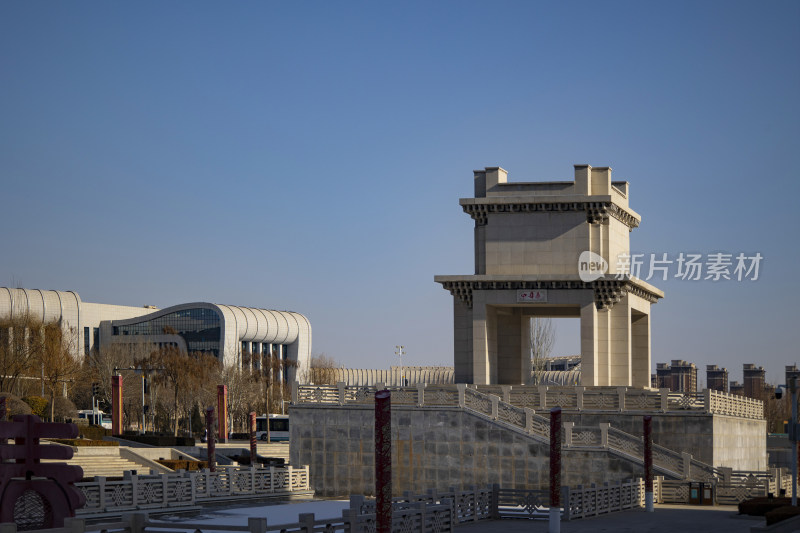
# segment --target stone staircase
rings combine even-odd
[[[73,458],[66,463],[79,466],[83,469],[84,478],[97,476],[110,477],[122,477],[126,471],[136,470],[140,474],[149,473],[150,468],[144,464],[140,464],[129,459],[121,456],[119,447],[113,446],[106,447],[73,447],[74,453]],[[43,463],[50,462],[64,462],[60,460],[42,460]]]
[[[286,464],[289,464],[290,458],[290,445],[288,442],[284,443],[265,443],[259,442],[257,445],[257,450],[258,454],[264,457],[279,458],[283,458]]]

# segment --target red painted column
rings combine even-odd
[[[390,393],[387,389],[375,393],[375,472],[376,514],[376,533],[391,533],[392,509],[392,480],[391,457],[391,404]]]
[[[224,443],[228,443],[228,420],[227,397],[227,386],[223,385],[218,385],[217,409],[218,417],[219,438],[219,442]]]
[[[211,407],[206,408],[205,416],[207,440],[207,445],[208,467],[211,472],[216,472],[215,447],[215,437],[213,428],[214,418],[214,408]]]
[[[7,416],[6,397],[0,397],[0,422],[4,422],[7,421]],[[8,443],[7,438],[0,438],[0,445],[4,445]]]
[[[549,533],[560,533],[561,496],[561,464],[562,446],[561,433],[562,423],[561,419],[562,411],[560,407],[554,407],[550,413],[550,500],[549,523]]]
[[[256,426],[256,412],[249,412],[250,446],[251,467],[256,465],[257,449]]]
[[[653,475],[652,434],[652,416],[648,415],[643,417],[644,451],[644,466],[645,488],[645,510],[648,512],[654,512],[654,498]]]
[[[112,376],[112,435],[123,435],[123,412],[122,408],[123,402],[123,380],[121,375]]]

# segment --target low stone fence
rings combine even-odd
[[[609,411],[623,413],[660,413],[693,411],[699,413],[716,414],[763,420],[763,402],[756,400],[709,389],[695,393],[673,393],[669,389],[649,390],[636,388],[620,387],[473,385],[467,385],[469,389],[499,397],[507,404],[536,411],[548,411],[554,407],[560,407],[566,412],[597,411]],[[347,403],[370,403],[375,391],[386,388],[384,383],[378,383],[376,387],[347,387],[343,382],[333,386],[300,385],[294,381],[292,388],[292,403],[322,403],[343,405]],[[456,405],[459,385],[431,385],[419,384],[412,387],[391,387],[393,403],[423,405]]]
[[[571,520],[637,508],[645,508],[645,485],[642,479],[615,484],[605,483],[601,486],[592,485],[588,487],[578,486],[575,490],[568,487],[562,487],[562,501],[565,506],[561,516],[565,520]]]
[[[780,496],[782,491],[786,496],[792,496],[791,475],[784,469],[771,469],[767,472],[743,472],[720,468],[715,478],[705,482],[713,488],[715,504],[735,505],[747,499],[769,495]],[[681,480],[668,480],[659,476],[654,479],[654,499],[655,503],[676,504],[690,504],[690,482]]]
[[[117,513],[139,510],[150,510],[164,508],[190,507],[208,501],[244,499],[277,494],[310,491],[308,466],[297,468],[288,466],[263,468],[241,467],[220,467],[213,473],[208,470],[151,475],[127,475],[121,480],[110,480],[97,476],[94,481],[74,483],[86,495],[86,505],[77,511],[78,516]]]
[[[416,495],[408,491],[401,497],[392,498],[393,512],[409,508],[422,503],[430,505],[449,505],[451,509],[451,519],[454,524],[468,523],[491,518],[497,516],[496,509],[496,486],[492,488],[475,488],[459,491],[453,488],[446,492],[431,490],[422,495]],[[375,513],[375,500],[366,498],[361,495],[350,495],[350,510],[357,515]]]
[[[403,531],[411,533],[450,533],[459,524],[494,519],[548,519],[549,492],[545,490],[526,490],[504,489],[495,484],[490,487],[438,493],[432,490],[423,495],[408,494],[392,500],[392,531]],[[374,532],[376,527],[375,500],[356,495],[352,495],[349,508],[343,510],[341,518],[317,518],[313,513],[299,514],[297,522],[271,525],[265,517],[249,517],[247,525],[229,525],[182,522],[168,522],[149,519],[145,513],[129,513],[121,521],[90,525],[88,529],[94,531],[129,533],[166,533],[190,530],[199,533],[206,531],[222,531],[256,533],[333,533],[337,532],[350,533]],[[563,520],[572,520],[644,506],[644,484],[641,479],[621,484],[599,487],[579,488],[562,487],[562,501],[567,504],[562,511]],[[85,518],[66,518],[64,527],[38,531],[42,533],[84,533],[87,529]],[[0,524],[0,533],[17,533],[17,526],[12,523]]]
[[[119,522],[86,525],[85,518],[66,518],[64,527],[39,531],[39,533],[85,533],[87,529],[94,531],[129,533],[139,533],[154,532],[162,533],[192,531],[199,533],[206,531],[220,531],[258,533],[366,533],[376,531],[376,518],[373,505],[372,510],[366,509],[363,501],[351,502],[350,508],[343,510],[341,517],[327,518],[317,518],[314,513],[299,514],[297,522],[278,524],[269,524],[266,517],[249,517],[247,525],[228,525],[185,522],[168,522],[149,519],[145,513],[128,514]],[[449,500],[444,500],[439,504],[432,504],[421,501],[393,506],[391,531],[402,531],[410,533],[448,533],[454,531],[453,506]],[[17,533],[17,525],[12,523],[0,524],[0,533]]]

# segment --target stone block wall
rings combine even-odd
[[[766,434],[766,421],[713,414],[695,413],[688,411],[684,413],[653,413],[653,438],[655,443],[675,451],[691,453],[695,459],[717,467],[723,466],[739,470],[765,471],[767,467]],[[564,422],[574,422],[576,426],[596,426],[600,423],[610,423],[612,427],[640,437],[643,433],[643,414],[609,413],[583,413],[564,413]]]
[[[536,441],[520,432],[500,425],[459,409],[446,407],[431,409],[395,406],[392,411],[392,445],[393,493],[399,496],[405,491],[423,492],[432,488],[443,491],[453,487],[461,489],[495,483],[507,488],[545,488],[549,486],[549,445]],[[291,461],[293,465],[309,464],[311,485],[319,496],[373,495],[374,488],[374,411],[372,406],[326,406],[291,406]],[[621,481],[642,476],[642,467],[601,450],[564,450],[562,485],[573,485]]]

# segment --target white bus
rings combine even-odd
[[[256,438],[263,441],[267,441],[267,420],[269,424],[270,436],[270,442],[289,441],[289,419],[288,415],[283,415],[271,414],[268,416],[258,416],[256,419]]]
[[[78,410],[78,418],[87,420],[89,425],[97,425],[107,429],[112,429],[112,420],[110,415],[100,411],[96,412],[90,409],[88,410]]]

